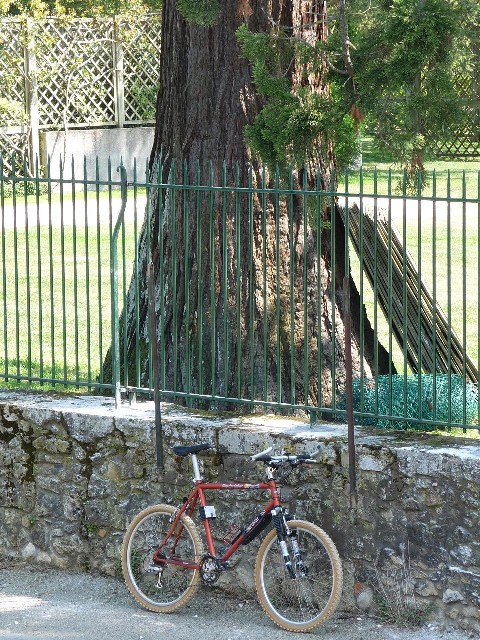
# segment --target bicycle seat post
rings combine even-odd
[[[194,482],[201,481],[202,478],[201,478],[199,466],[197,456],[195,453],[192,453],[191,456],[192,463],[194,475]]]

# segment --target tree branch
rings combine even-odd
[[[347,75],[353,80],[354,76],[354,71],[350,53],[350,46],[351,44],[348,38],[348,29],[346,15],[346,0],[339,0],[340,29],[342,48],[342,55]]]

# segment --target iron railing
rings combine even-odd
[[[152,257],[160,288],[156,302],[161,396],[192,406],[267,408],[284,412],[303,410],[316,418],[345,419],[341,276],[351,272],[359,297],[351,298],[356,312],[353,395],[355,420],[367,424],[401,428],[478,427],[480,411],[478,396],[479,341],[480,175],[470,172],[432,176],[411,195],[406,176],[355,171],[336,177],[337,189],[322,189],[321,177],[299,184],[293,173],[250,172],[246,185],[240,183],[238,170],[221,169],[216,182],[213,167],[204,181],[199,172],[171,168],[165,181],[161,169],[147,180],[145,166],[128,177],[124,168],[108,167],[108,180],[100,180],[98,161],[95,175],[73,165],[70,179],[64,179],[61,165],[29,179],[21,167],[5,176],[0,157],[0,291],[0,379],[5,385],[68,388],[115,394],[152,393],[151,339],[144,313],[147,290],[142,269]],[[343,256],[341,265],[325,265],[324,256]],[[209,294],[198,305],[206,283]],[[284,242],[287,255],[276,249]],[[330,326],[327,342],[323,323]],[[194,318],[190,324],[181,321],[185,316]],[[322,383],[332,381],[328,393]],[[196,267],[191,262],[202,255]]]

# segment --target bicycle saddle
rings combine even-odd
[[[176,455],[181,456],[185,456],[190,454],[199,452],[204,450],[208,450],[212,448],[212,445],[209,443],[202,443],[204,444],[199,444],[187,446],[177,446],[173,447],[173,451]]]

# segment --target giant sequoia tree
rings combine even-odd
[[[355,153],[356,131],[362,118],[361,97],[355,79],[343,0],[335,3],[337,29],[328,40],[326,0],[165,0],[163,9],[162,54],[155,140],[150,163],[152,183],[229,186],[236,188],[211,191],[152,188],[148,219],[141,233],[138,274],[129,291],[123,322],[130,383],[135,383],[135,352],[140,353],[141,383],[148,383],[148,321],[147,265],[151,259],[155,268],[155,305],[162,358],[162,388],[182,392],[328,406],[335,386],[341,384],[345,373],[342,283],[345,272],[345,230],[337,208],[330,198],[310,198],[294,193],[298,186],[328,191],[333,186],[337,163],[346,163]],[[376,343],[352,282],[352,300],[355,370],[369,374],[375,358],[378,373],[388,368],[388,355]],[[280,199],[267,191],[266,187],[285,185],[289,193]],[[364,64],[364,80],[367,86],[372,75]],[[250,195],[238,188],[248,186],[257,191]],[[358,327],[363,326],[361,350]]]

